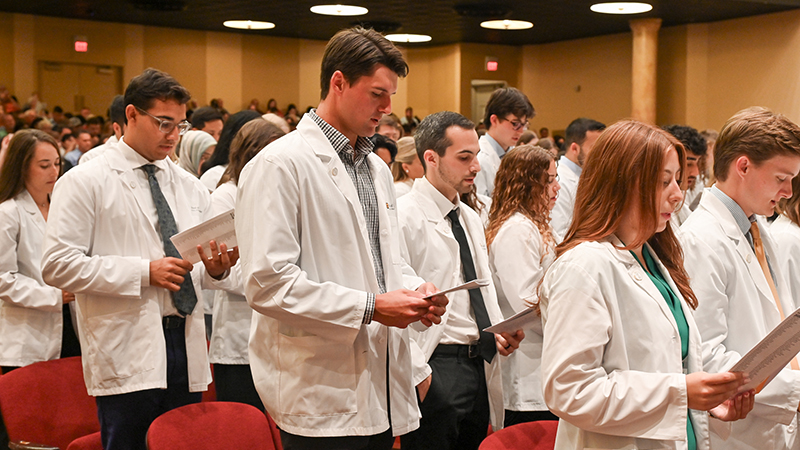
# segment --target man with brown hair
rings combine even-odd
[[[266,409],[277,423],[285,449],[390,449],[395,437],[418,428],[419,412],[412,380],[408,325],[415,322],[439,323],[447,300],[442,296],[425,299],[436,288],[415,276],[403,259],[397,221],[393,181],[387,165],[372,151],[371,137],[382,116],[391,112],[391,96],[396,92],[398,76],[405,76],[408,68],[400,52],[379,33],[358,27],[338,32],[329,42],[323,57],[321,75],[321,100],[317,109],[306,114],[293,132],[273,143],[252,160],[241,173],[237,203],[236,232],[243,251],[242,266],[247,300],[255,312],[250,339],[250,362],[255,383]]]
[[[719,364],[704,368],[710,373],[727,370],[796,308],[777,259],[777,250],[764,217],[772,215],[779,201],[792,195],[792,180],[800,171],[800,128],[784,116],[764,108],[754,107],[740,111],[728,120],[720,134],[714,152],[714,174],[718,182],[703,194],[698,207],[681,227],[686,268],[699,302],[695,317],[706,350],[724,355]],[[713,448],[774,450],[800,448],[798,436],[798,408],[800,402],[800,367],[795,359],[756,395],[754,408],[747,418],[731,424],[730,436],[719,435],[712,423],[711,443]]]

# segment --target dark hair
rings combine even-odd
[[[79,138],[81,134],[87,134],[91,136],[91,133],[87,130],[83,129],[79,129],[78,131],[74,133],[75,134],[77,140]]]
[[[49,133],[36,129],[25,129],[15,133],[10,142],[4,162],[0,170],[0,202],[12,199],[24,189],[27,172],[35,153],[36,148],[40,142],[48,143],[54,147],[58,154],[58,143]],[[60,167],[60,157],[58,163]]]
[[[86,124],[89,125],[98,125],[102,126],[106,123],[102,116],[94,116],[87,119]]]
[[[206,122],[217,120],[223,121],[222,114],[216,109],[209,106],[205,106],[197,109],[193,111],[191,118],[191,123],[193,128],[200,130],[204,129]]]
[[[565,133],[566,135],[563,149],[567,151],[573,142],[580,146],[585,142],[587,131],[603,131],[606,127],[604,124],[592,119],[584,118],[579,118],[572,121],[567,128]]]
[[[375,129],[376,133],[377,133],[381,126],[389,126],[393,128],[398,131],[400,137],[403,137],[404,131],[398,120],[397,121],[393,115],[384,115],[379,121],[379,122]]]
[[[112,123],[117,123],[121,127],[125,125],[125,108],[124,97],[121,95],[116,95],[113,99],[108,111],[109,118]]]
[[[141,74],[133,78],[128,85],[124,94],[124,102],[126,106],[131,104],[145,111],[149,110],[152,107],[155,100],[159,100],[163,101],[172,100],[176,101],[180,104],[186,104],[191,98],[189,91],[181,85],[173,77],[166,73],[152,68],[148,68]]]
[[[800,128],[782,114],[777,114],[768,109],[761,107],[751,107],[738,112],[726,122],[716,142],[714,150],[714,164],[713,171],[716,178],[721,181],[725,181],[732,163],[741,156],[746,156],[753,164],[758,165],[775,156],[784,155],[800,156]]]
[[[526,117],[528,119],[532,118],[535,114],[534,108],[525,94],[515,88],[501,88],[494,91],[491,95],[486,107],[484,118],[483,122],[487,129],[491,128],[491,116],[494,115],[503,120],[508,114],[512,114],[520,118]]]
[[[209,159],[200,166],[200,175],[211,168],[219,165],[223,165],[229,163],[229,156],[230,146],[234,138],[243,125],[250,121],[262,117],[259,112],[252,110],[243,110],[230,116],[228,120],[224,125],[214,151]]]
[[[426,167],[424,156],[425,152],[430,149],[437,153],[440,156],[444,156],[448,147],[452,145],[452,141],[447,137],[446,133],[448,129],[454,126],[467,130],[474,130],[475,124],[470,120],[464,116],[458,113],[449,111],[442,111],[427,116],[422,121],[418,127],[414,137],[417,153],[420,161],[425,169]],[[469,206],[477,212],[479,212],[483,209],[484,205],[477,197],[475,185],[474,184],[470,192],[461,195],[461,201]]]
[[[65,133],[61,138],[61,142],[63,143],[67,141],[68,139],[77,137],[72,133]]]
[[[702,157],[706,155],[707,151],[707,146],[705,138],[695,129],[691,127],[676,124],[661,127],[680,141],[689,152]]]
[[[54,113],[63,113],[63,111],[62,107],[57,105],[57,106],[54,107],[53,110]]]
[[[380,148],[385,148],[390,152],[391,158],[391,162],[394,162],[396,156],[398,151],[396,143],[391,139],[384,136],[376,133],[370,139],[373,144],[373,152]]]
[[[230,161],[225,171],[218,184],[221,185],[231,180],[237,185],[239,176],[242,170],[248,162],[270,143],[285,135],[284,131],[269,121],[263,119],[259,120],[253,120],[244,124],[235,136],[230,146]]]
[[[371,29],[367,29],[357,26],[337,32],[327,44],[322,60],[320,80],[321,86],[321,99],[325,99],[328,95],[332,76],[337,71],[342,72],[346,81],[352,85],[363,76],[373,75],[378,65],[384,65],[400,77],[405,77],[409,69],[400,51],[381,34]]]

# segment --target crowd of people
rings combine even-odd
[[[358,27],[338,32],[328,44],[322,62],[320,104],[300,116],[293,104],[282,113],[272,98],[262,111],[258,101],[231,115],[217,98],[207,107],[189,109],[191,94],[167,73],[148,68],[111,101],[107,122],[78,115],[56,120],[39,101],[19,110],[42,119],[6,127],[0,171],[0,239],[8,249],[0,259],[0,363],[3,373],[40,361],[81,354],[87,391],[96,398],[104,449],[144,449],[148,425],[161,413],[197,401],[214,377],[217,399],[252,404],[275,419],[284,449],[390,449],[399,435],[403,449],[477,449],[488,432],[530,421],[559,420],[556,449],[799,449],[800,369],[796,359],[766,381],[729,369],[800,304],[800,126],[761,106],[742,110],[729,119],[718,134],[678,124],[661,128],[629,119],[607,125],[588,118],[574,119],[561,137],[527,129],[536,111],[524,92],[506,87],[491,94],[481,125],[449,110],[418,118],[409,107],[400,119],[391,113],[391,97],[409,68],[399,50],[377,32]],[[234,209],[238,247],[212,241],[196,247],[200,261],[193,265],[169,240],[172,235]],[[485,329],[533,307],[535,320],[520,328],[493,334]],[[0,91],[6,121],[16,113],[7,91]],[[441,291],[472,282],[468,287],[442,295]]]

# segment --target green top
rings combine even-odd
[[[681,341],[681,356],[684,361],[688,355],[689,343],[689,329],[687,321],[683,311],[680,299],[672,289],[664,276],[659,269],[654,257],[650,253],[647,246],[643,246],[642,251],[647,268],[646,271],[650,279],[662,295],[672,313],[678,328]],[[687,427],[688,449],[693,450],[697,448],[696,438],[690,416],[691,415],[687,415]],[[631,251],[631,253],[640,265],[644,268],[644,266],[635,253]]]

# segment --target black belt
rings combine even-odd
[[[187,318],[175,315],[171,315],[169,316],[164,316],[162,319],[163,329],[173,329],[183,327]]]
[[[453,356],[474,359],[480,357],[480,347],[477,340],[468,345],[456,344],[440,344],[434,349],[433,355],[444,356]]]

